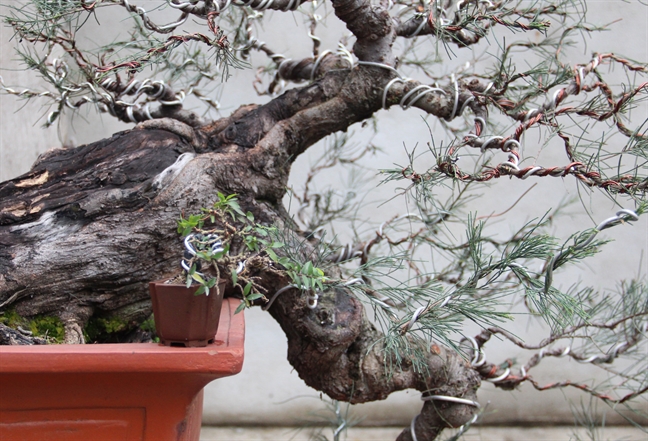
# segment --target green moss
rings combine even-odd
[[[140,326],[140,329],[155,334],[156,332],[155,324],[153,315],[151,313],[151,316],[144,321]]]
[[[26,324],[26,320],[15,312],[15,310],[11,309],[5,311],[0,314],[0,323],[1,323],[12,328],[16,328],[18,326],[23,326]]]
[[[155,326],[154,317],[152,313],[140,326],[140,329],[151,334],[153,342],[160,342],[159,338],[156,334],[156,330]]]
[[[114,317],[107,319],[103,318],[99,318],[98,321],[104,329],[106,333],[111,334],[121,332],[129,329],[128,323],[118,318]]]
[[[21,316],[13,310],[7,310],[0,314],[0,323],[15,329],[20,326],[22,329],[29,330],[33,336],[45,338],[52,343],[61,343],[64,339],[64,328],[63,324],[59,318],[54,316],[40,315],[29,319]]]
[[[58,343],[63,342],[65,337],[64,326],[62,322],[58,317],[48,316],[37,316],[29,322],[29,328],[33,335],[51,339]]]
[[[20,327],[25,330],[31,331],[34,336],[45,338],[51,343],[62,343],[64,340],[64,326],[61,320],[57,317],[53,316],[41,315],[30,318],[26,318],[20,315],[13,309],[9,309],[0,313],[0,323],[15,329]],[[84,330],[84,335],[86,342],[90,343],[99,342],[119,342],[127,332],[132,330],[137,324],[117,317],[95,317],[90,318]],[[155,327],[152,315],[140,325],[141,329],[155,335]]]
[[[97,338],[101,333],[101,331],[96,321],[92,316],[86,325],[83,330],[84,340],[88,343],[95,342]]]
[[[115,340],[114,334],[118,334],[130,330],[131,328],[127,322],[119,318],[115,317],[106,318],[102,317],[91,317],[84,330],[84,335],[87,342],[106,341],[111,341]]]

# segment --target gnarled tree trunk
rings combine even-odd
[[[237,193],[242,206],[263,223],[284,222],[290,225],[281,203],[292,159],[322,137],[367,117],[381,105],[367,76],[383,76],[382,70],[369,67],[354,70],[351,75],[330,74],[311,86],[290,91],[267,105],[242,107],[229,117],[196,129],[172,119],[155,120],[101,141],[71,149],[52,150],[40,158],[28,174],[0,184],[0,304],[3,309],[12,308],[23,317],[41,314],[58,315],[65,325],[67,342],[81,342],[81,329],[91,316],[112,317],[138,324],[152,312],[146,285],[150,280],[172,275],[178,270],[181,245],[176,222],[182,213],[192,213],[214,202],[216,192]],[[423,392],[473,399],[480,377],[457,354],[436,346],[429,350],[429,375],[415,372],[410,366],[392,376],[385,371],[379,333],[367,319],[361,303],[343,288],[326,292],[315,310],[308,308],[305,299],[296,289],[280,295],[269,310],[286,332],[289,342],[289,359],[306,383],[339,400],[357,403],[386,398],[392,392],[412,387]],[[442,428],[461,425],[471,418],[476,409],[463,403],[427,402],[414,427],[419,440],[434,439]],[[249,265],[246,269],[258,277],[270,294],[291,282],[280,273]],[[350,92],[363,94],[367,100],[348,101]],[[412,439],[407,428],[399,439]]]
[[[28,174],[0,184],[0,309],[12,308],[20,315],[50,314],[62,318],[67,342],[81,342],[83,325],[93,316],[139,323],[151,314],[147,286],[148,281],[175,274],[178,269],[181,246],[175,223],[182,213],[194,213],[214,202],[217,191],[237,195],[243,209],[253,212],[256,222],[291,224],[281,203],[291,165],[295,158],[318,140],[368,118],[382,107],[396,104],[404,94],[418,86],[416,82],[393,84],[386,97],[382,94],[394,73],[384,65],[396,63],[390,49],[398,33],[398,23],[383,9],[363,0],[338,0],[333,2],[336,14],[358,38],[353,51],[364,64],[349,69],[344,59],[332,54],[319,60],[285,61],[279,71],[286,80],[317,79],[309,85],[290,90],[263,106],[242,106],[230,116],[206,125],[168,108],[164,118],[144,122],[134,129],[95,143],[68,150],[54,150],[41,157]],[[361,304],[348,290],[337,288],[323,293],[316,309],[307,308],[307,299],[294,289],[278,297],[268,310],[284,329],[289,341],[289,360],[306,383],[336,399],[356,403],[384,399],[393,391],[413,388],[428,394],[463,398],[465,402],[427,401],[412,427],[404,430],[399,439],[433,440],[444,427],[457,427],[469,421],[477,410],[472,406],[480,375],[455,353],[437,346],[422,349],[428,352],[428,372],[418,372],[405,363],[401,372],[386,373],[380,332],[368,321]],[[454,114],[453,107],[462,106],[472,94],[428,94],[417,100],[416,106],[443,118]],[[258,278],[269,294],[291,283],[281,272],[247,264],[245,271]]]

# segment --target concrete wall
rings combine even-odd
[[[242,374],[235,377],[221,380],[207,387],[204,416],[205,424],[248,424],[291,425],[313,417],[310,413],[323,409],[318,392],[306,387],[287,363],[285,338],[279,327],[267,314],[255,309],[247,312],[246,359]],[[505,180],[481,189],[483,196],[472,202],[467,211],[485,215],[504,212],[534,183],[539,183],[507,215],[494,222],[491,231],[503,238],[530,220],[540,217],[551,207],[556,207],[564,195],[581,200],[569,208],[570,215],[553,227],[553,233],[566,240],[573,232],[590,227],[614,213],[618,207],[600,194],[577,187],[572,179],[545,178],[541,180],[515,181]],[[394,195],[394,187],[376,185],[380,178],[375,171],[407,162],[405,147],[410,150],[418,143],[421,150],[430,139],[430,131],[417,110],[403,111],[395,107],[378,115],[379,135],[373,138],[368,130],[354,127],[356,143],[361,145],[371,140],[384,150],[364,163],[366,189],[374,188],[365,198],[361,216],[375,220],[374,224],[361,226],[368,235],[380,222],[405,209],[401,198],[383,206],[378,202]],[[631,278],[647,271],[648,224],[644,218],[632,226],[621,226],[605,232],[604,236],[615,240],[603,253],[579,267],[556,275],[558,283],[566,287],[579,280],[602,289],[615,289],[619,280]],[[0,180],[8,179],[27,171],[31,162],[46,148],[58,145],[56,129],[43,130],[39,128],[46,113],[35,103],[18,114],[13,114],[23,103],[14,97],[0,94]],[[648,60],[647,8],[635,2],[589,1],[589,21],[601,24],[622,17],[624,21],[611,25],[612,31],[584,38],[588,48],[573,52],[573,64],[588,62],[592,51],[615,51],[633,59]],[[482,403],[490,402],[488,421],[492,423],[553,422],[572,422],[571,409],[564,396],[578,403],[582,396],[574,391],[552,391],[539,393],[526,386],[521,391],[501,392],[488,383],[483,385],[479,397]],[[352,412],[363,420],[363,424],[407,424],[420,409],[419,393],[408,391],[395,394],[383,402],[354,406]],[[108,116],[98,117],[89,114],[70,123],[66,118],[60,131],[65,142],[71,144],[90,142],[131,126],[113,121]],[[301,20],[298,14],[293,16],[284,14],[279,25],[259,32],[261,38],[278,51],[295,58],[308,55],[310,42],[304,38],[297,39],[293,26]],[[567,361],[548,360],[532,373],[543,383],[566,379],[605,378],[589,366]],[[226,114],[239,104],[265,101],[256,96],[251,86],[254,71],[240,72],[222,88],[222,114]],[[565,161],[561,151],[536,147],[537,132],[530,132],[525,139],[525,157],[536,157],[539,165],[561,164]],[[2,29],[2,74],[7,85],[23,84],[23,74],[11,71],[16,65],[11,59],[11,45],[6,42],[11,33]],[[516,357],[523,363],[530,356],[503,342],[494,341],[485,348],[488,359],[497,362]],[[293,169],[292,184],[298,191],[304,181],[309,165],[323,151],[320,145],[297,161]],[[513,329],[520,336],[536,342],[548,332],[539,322],[525,318]],[[332,169],[314,183],[319,189],[332,185],[345,192],[344,172]],[[322,49],[335,49],[340,28],[329,24],[323,37]],[[448,141],[438,123],[432,118],[428,118],[435,142]],[[633,122],[643,121],[648,115],[645,102],[633,111]],[[121,24],[119,16],[101,18],[108,30]],[[428,155],[416,163],[422,170],[433,161]],[[463,63],[465,59],[457,58],[442,70]],[[349,237],[348,231],[335,231],[341,237]],[[471,328],[467,333],[473,335],[479,330]],[[93,31],[87,31],[95,38],[101,37]],[[477,53],[468,51],[468,60]]]
[[[37,117],[47,113],[42,106],[42,102],[28,102],[17,97],[0,92],[0,181],[4,181],[26,172],[41,153],[60,144],[58,139],[56,130],[44,130],[39,127],[44,123]],[[26,74],[21,68],[19,57],[14,48],[13,31],[2,23],[0,30],[0,74],[6,87],[14,87],[17,91],[21,91],[25,88],[32,88],[42,90],[42,85],[35,76]],[[0,15],[6,15],[9,9],[4,2],[0,5]]]

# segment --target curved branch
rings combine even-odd
[[[475,92],[479,93],[484,91],[486,87],[477,82],[473,82],[468,87],[458,82],[447,87],[443,88],[428,86],[412,79],[402,80],[396,78],[386,85],[387,91],[383,90],[384,107],[387,108],[397,104],[406,109],[410,107],[416,107],[430,114],[447,120],[451,120],[461,115],[468,106],[476,117],[485,118],[488,114],[485,106],[476,101]]]
[[[467,47],[477,43],[485,36],[485,32],[481,34],[473,32],[467,32],[462,26],[439,26],[433,25],[429,17],[421,14],[413,17],[405,22],[398,25],[396,32],[398,37],[411,38],[428,35],[433,35],[443,41],[450,43],[455,43],[460,47]]]
[[[311,85],[289,90],[269,103],[254,110],[234,121],[212,138],[211,143],[213,149],[221,149],[231,145],[248,148],[258,147],[262,151],[276,151],[278,155],[285,155],[286,165],[293,162],[296,157],[316,142],[332,133],[345,130],[353,124],[364,120],[380,109],[380,98],[375,85],[386,81],[387,75],[383,69],[367,66],[359,66],[351,70],[331,70],[322,78]]]
[[[308,385],[326,393],[332,398],[353,403],[360,403],[384,399],[392,392],[411,388],[430,395],[474,401],[476,397],[475,393],[480,383],[478,374],[456,353],[433,344],[428,348],[419,348],[427,353],[427,370],[417,372],[408,359],[404,359],[399,369],[390,370],[386,367],[396,362],[386,359],[383,335],[366,319],[363,304],[344,289],[337,288],[322,293],[317,309],[309,309],[305,295],[295,289],[285,292],[275,300],[269,311],[282,327],[288,338],[288,360]],[[473,418],[476,411],[475,406],[444,400],[426,401],[415,425],[417,440],[434,440],[442,429],[461,426]],[[412,440],[410,429],[406,428],[397,440]]]
[[[246,6],[256,10],[260,10],[260,11],[268,9],[282,11],[294,11],[302,4],[310,0],[260,0],[238,1],[236,0],[231,3],[237,6]],[[226,5],[230,2],[227,0],[222,3]]]

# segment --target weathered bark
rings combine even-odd
[[[181,212],[198,212],[201,206],[211,205],[216,189],[229,193],[239,191],[247,184],[254,189],[246,197],[274,201],[282,193],[286,178],[271,179],[251,173],[248,162],[241,162],[238,152],[224,154],[212,152],[197,156],[190,144],[173,133],[157,130],[135,130],[115,135],[107,140],[75,149],[53,151],[40,160],[28,175],[6,182],[0,188],[0,245],[0,303],[4,308],[12,306],[19,315],[56,314],[66,323],[85,322],[92,315],[116,315],[128,321],[139,322],[150,314],[148,295],[145,288],[147,281],[173,273],[177,268],[179,238],[175,230]]]
[[[0,185],[0,306],[14,306],[19,314],[62,313],[58,305],[70,303],[82,321],[95,312],[112,312],[148,299],[141,289],[146,280],[173,272],[177,265],[176,221],[182,212],[197,212],[201,207],[210,205],[216,192],[237,193],[252,212],[273,213],[284,195],[290,164],[299,153],[325,135],[367,117],[375,110],[370,106],[348,105],[339,97],[352,88],[357,91],[364,79],[360,73],[342,81],[333,74],[314,85],[290,91],[263,107],[246,106],[231,116],[198,130],[172,120],[151,121],[139,129],[114,135],[109,139],[70,150],[54,150],[42,156],[29,173]],[[147,311],[136,308],[135,320]],[[273,210],[261,209],[260,205],[269,205]]]
[[[0,345],[41,345],[47,343],[45,339],[38,337],[33,337],[30,331],[27,331],[19,329],[15,329],[0,323]]]

